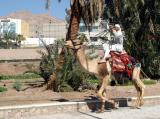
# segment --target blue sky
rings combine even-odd
[[[1,1],[0,6],[0,16],[4,16],[16,11],[23,11],[21,10],[29,11],[35,14],[43,13],[47,13],[49,11],[45,10],[45,0],[0,0]],[[61,3],[56,2],[59,0],[51,0],[51,15],[57,18],[61,19],[65,19],[65,8],[69,7],[70,5],[70,0],[62,0]]]

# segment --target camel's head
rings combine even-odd
[[[75,40],[73,41],[69,40],[65,42],[65,46],[68,48],[75,50],[79,49],[80,47],[81,49],[82,42],[79,40]]]

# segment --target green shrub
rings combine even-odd
[[[149,85],[156,84],[156,81],[154,80],[145,80],[143,81],[145,85]]]
[[[17,81],[13,84],[13,88],[17,91],[21,91],[22,85],[19,81]]]
[[[54,72],[56,73],[55,64],[55,60],[56,62],[59,57],[58,54],[58,49],[62,46],[62,42],[60,41],[59,43],[58,41],[54,43],[56,44],[48,46],[43,41],[42,39],[42,42],[45,48],[46,52],[39,52],[41,55],[41,60],[39,68],[40,68],[40,74],[41,76],[45,81],[47,83],[49,79],[50,75],[52,75],[53,71]]]
[[[69,92],[73,91],[73,88],[66,82],[62,83],[64,84],[59,85],[59,87],[58,91],[63,92]]]
[[[0,87],[0,92],[8,91],[6,90],[8,89],[4,87]]]
[[[4,80],[17,79],[30,79],[37,78],[41,78],[41,76],[37,74],[33,73],[24,73],[26,74],[12,75],[7,75],[9,76],[5,75],[0,75],[0,80]]]

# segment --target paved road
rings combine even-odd
[[[141,109],[131,109],[127,107],[128,108],[121,108],[117,110],[107,111],[104,113],[98,114],[94,112],[87,112],[89,113],[83,112],[66,113],[59,113],[51,115],[46,115],[33,117],[23,118],[21,119],[160,119],[160,105],[156,105],[158,106],[148,106],[144,107]]]

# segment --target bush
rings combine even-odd
[[[42,41],[43,44],[45,48],[46,52],[47,53],[41,52],[40,53],[42,56],[40,64],[40,74],[42,78],[43,76],[43,80],[44,79],[46,83],[48,82],[50,77],[56,69],[55,68],[55,60],[56,62],[59,57],[58,54],[58,49],[63,46],[62,45],[63,42],[59,41],[61,42],[56,41],[54,45],[47,46],[45,43],[45,42]]]
[[[13,84],[13,88],[17,91],[21,91],[22,85],[19,81],[17,81]]]
[[[56,81],[55,79],[53,85],[52,89],[57,92],[62,91],[60,92],[77,90],[81,86],[89,89],[90,85],[86,80],[86,79],[90,79],[94,76],[92,76],[84,71],[79,65],[76,61],[75,57],[72,51],[64,48],[64,53],[62,57],[59,55],[58,54],[58,49],[63,46],[63,42],[59,43],[58,42],[53,46],[47,47],[45,44],[45,46],[47,53],[41,53],[42,55],[42,59],[40,65],[41,76],[43,77],[47,84],[47,82],[49,82],[50,77],[53,73],[56,77]],[[63,56],[63,61],[66,61],[62,63],[61,64],[62,59],[61,59]]]
[[[0,92],[8,91],[6,90],[8,89],[4,87],[0,87]]]

